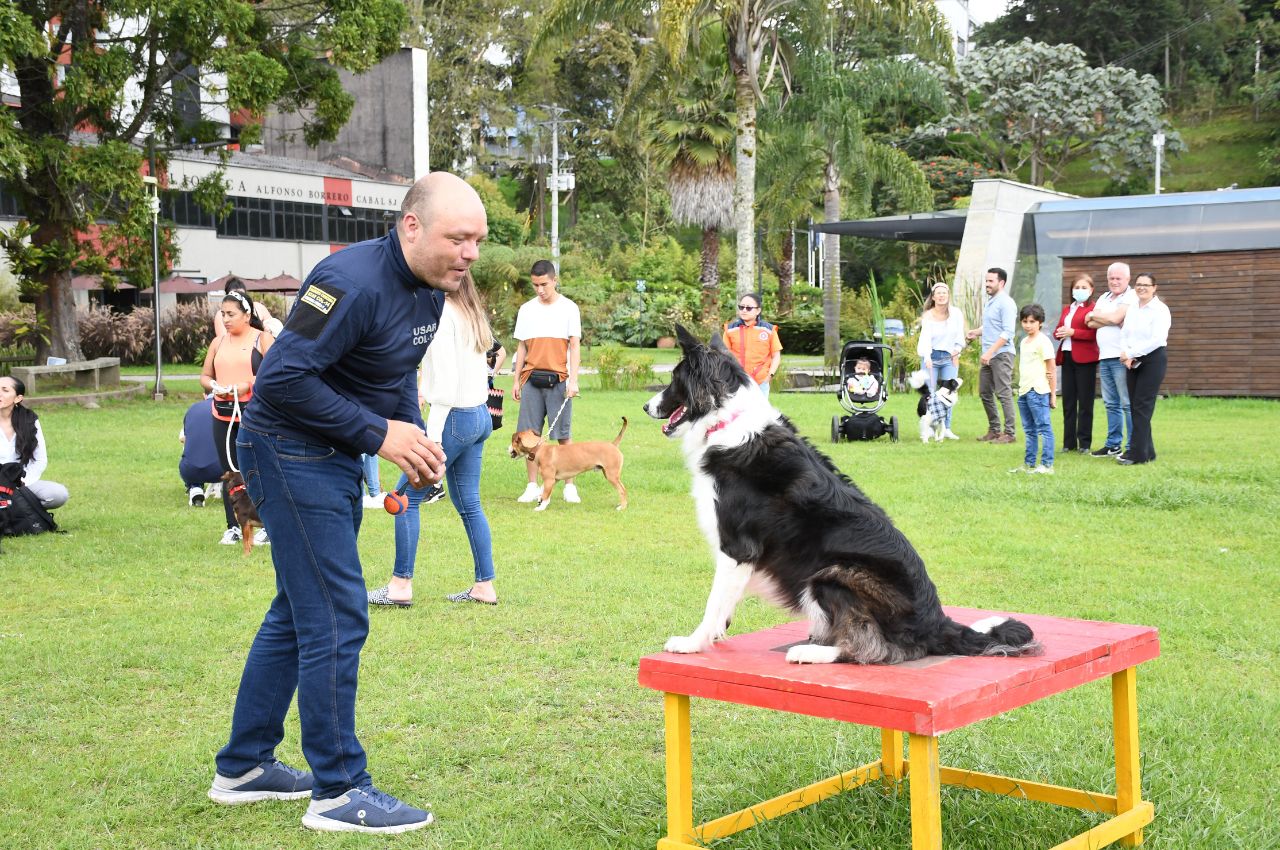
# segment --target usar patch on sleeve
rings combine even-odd
[[[327,284],[314,283],[307,286],[305,290],[298,296],[297,301],[288,318],[285,329],[299,334],[309,339],[316,340],[327,325],[336,307],[346,295],[346,291]]]

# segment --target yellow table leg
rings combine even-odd
[[[664,693],[667,806],[667,837],[674,842],[691,842],[693,838],[692,780],[689,696],[681,694]]]
[[[1136,682],[1136,667],[1112,674],[1113,725],[1116,765],[1117,813],[1122,814],[1136,808],[1142,801]],[[1119,839],[1123,846],[1134,847],[1143,843],[1143,831],[1139,829]]]
[[[912,850],[941,850],[940,771],[937,737],[910,734],[908,740]]]
[[[881,737],[882,751],[881,764],[885,784],[888,785],[901,779],[905,775],[903,753],[903,733],[892,729],[881,729]]]

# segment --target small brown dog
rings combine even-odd
[[[568,479],[593,469],[600,469],[619,494],[620,500],[617,510],[626,509],[628,502],[626,489],[619,478],[624,459],[618,445],[628,426],[627,418],[623,417],[621,430],[612,442],[589,442],[562,444],[543,442],[538,432],[527,430],[513,434],[509,451],[511,458],[526,456],[537,464],[542,482],[542,492],[536,511],[546,510],[555,482]]]
[[[264,526],[248,494],[240,472],[227,472],[222,475],[223,487],[223,498],[231,500],[232,510],[241,531],[244,555],[248,555],[253,547],[254,527],[263,528]]]

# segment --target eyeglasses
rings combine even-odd
[[[1148,289],[1155,288],[1155,284],[1134,284],[1134,289]]]
[[[737,308],[741,311],[751,311],[759,309],[759,307],[751,305],[743,304],[739,304]]]

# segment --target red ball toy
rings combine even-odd
[[[390,514],[394,516],[400,515],[406,511],[408,506],[408,497],[401,492],[390,492],[385,495],[384,500],[384,509]]]

